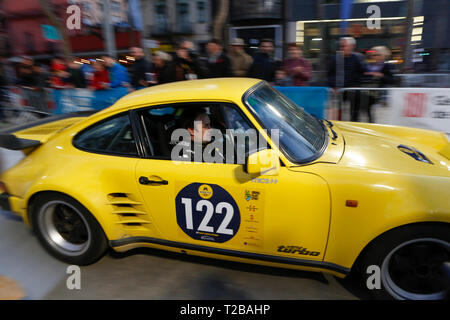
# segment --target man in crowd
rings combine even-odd
[[[346,87],[359,87],[366,69],[364,62],[360,55],[354,52],[356,42],[354,38],[350,37],[345,37],[340,39],[339,46],[340,44],[340,49],[332,59],[329,65],[328,72],[328,85],[335,89]],[[350,100],[351,116],[351,121],[358,121],[359,106],[361,98],[360,91],[355,91],[344,94],[344,100],[346,101]]]
[[[188,80],[192,80],[200,77],[200,68],[198,64],[196,56],[193,51],[193,43],[189,41],[182,41],[177,47],[175,53],[174,61],[175,67],[175,75],[176,81]]]
[[[110,88],[124,87],[128,87],[130,84],[130,78],[127,69],[116,61],[115,59],[108,55],[102,55],[102,59],[109,73],[110,83]]]
[[[153,59],[154,71],[157,78],[150,84],[162,84],[177,81],[176,77],[175,66],[172,60],[171,55],[163,51],[158,51],[153,54]]]
[[[230,60],[233,74],[233,76],[238,77],[246,77],[251,66],[253,62],[253,58],[244,51],[245,44],[243,39],[239,38],[235,38],[230,44],[230,51],[228,56]]]
[[[209,78],[228,77],[232,76],[231,66],[230,61],[226,54],[223,51],[223,47],[221,41],[217,39],[213,39],[209,41],[206,48],[207,52],[207,56],[202,59],[203,70],[203,74],[205,78]]]
[[[45,103],[44,87],[45,83],[41,80],[42,74],[41,76],[40,70],[35,64],[33,58],[27,56],[23,56],[21,64],[19,68],[18,80],[18,84],[23,90],[28,100],[29,105],[42,111],[46,111],[47,107]]]
[[[200,77],[200,72],[199,67],[200,69],[199,62],[199,56],[195,48],[195,44],[192,41],[188,40],[183,40],[178,47],[186,49],[190,60],[193,64],[198,78]]]
[[[310,78],[312,74],[312,67],[311,63],[302,56],[302,49],[295,44],[290,44],[288,50],[289,58],[283,62],[283,68],[286,72],[288,76],[292,79],[294,86],[303,86],[307,85]]]
[[[74,57],[70,57],[67,61],[67,71],[70,75],[68,79],[68,82],[75,88],[86,88],[87,86],[87,82],[84,73],[81,69],[81,64],[76,63]]]
[[[262,39],[260,43],[259,52],[254,55],[253,59],[253,63],[249,71],[249,77],[265,80],[270,83],[273,83],[275,76],[276,71],[280,65],[280,63],[274,59],[273,55],[274,49],[274,45],[273,40],[269,39]]]
[[[148,86],[148,80],[146,74],[152,72],[152,67],[150,63],[145,59],[145,55],[143,49],[138,47],[133,47],[129,49],[131,55],[135,60],[131,69],[131,84],[135,89],[139,89]]]

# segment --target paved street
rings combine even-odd
[[[33,234],[29,231],[19,218],[8,212],[0,211],[0,274],[16,281],[26,291],[26,299],[350,299],[367,298],[358,287],[354,280],[338,280],[332,276],[321,274],[247,265],[194,257],[189,257],[148,249],[139,249],[123,254],[108,254],[94,265],[81,268],[81,290],[68,290],[66,286],[67,275],[66,271],[67,265],[58,261],[49,255],[41,248]]]

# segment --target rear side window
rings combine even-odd
[[[92,126],[79,133],[74,139],[74,146],[80,149],[97,153],[137,156],[138,155],[134,137],[128,113],[120,116],[108,119]]]

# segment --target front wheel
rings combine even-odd
[[[381,288],[371,288],[370,292],[376,299],[417,300],[437,300],[449,298],[450,290],[450,227],[436,224],[420,224],[402,227],[389,232],[370,245],[363,258],[363,271],[367,271],[370,266],[379,266]]]
[[[106,252],[107,246],[107,240],[100,225],[86,208],[72,198],[61,194],[49,193],[38,197],[32,204],[31,221],[33,229],[41,243],[48,252],[60,260],[70,264],[81,265],[88,265],[98,260]]]

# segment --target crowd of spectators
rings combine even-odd
[[[31,57],[22,57],[16,72],[15,85],[22,88],[31,106],[45,111],[45,87],[56,89],[82,88],[93,90],[107,90],[112,88],[125,87],[131,90],[177,81],[207,78],[230,77],[247,77],[263,79],[275,86],[307,86],[312,78],[313,66],[303,55],[302,48],[295,44],[288,45],[287,58],[282,61],[276,59],[274,53],[275,47],[272,39],[262,39],[257,52],[252,56],[245,51],[246,43],[240,38],[232,40],[226,50],[220,40],[213,39],[206,44],[206,55],[198,55],[193,42],[186,40],[179,43],[172,54],[160,50],[152,53],[151,60],[147,60],[144,50],[138,47],[129,48],[133,63],[127,68],[108,55],[104,55],[87,63],[78,62],[74,57],[62,58],[54,58],[49,66],[36,64]],[[331,57],[327,72],[328,86],[334,89],[347,87],[372,86],[386,86],[392,84],[393,78],[391,66],[385,62],[389,55],[389,50],[384,47],[376,47],[371,49],[370,64],[366,63],[364,55],[354,52],[356,42],[353,38],[341,38],[339,50]],[[350,101],[352,120],[357,120],[359,112],[359,101],[363,98],[358,90],[352,97],[343,97]],[[373,119],[368,108],[369,120]],[[2,83],[7,81],[1,76]],[[376,101],[371,97],[372,104]]]

